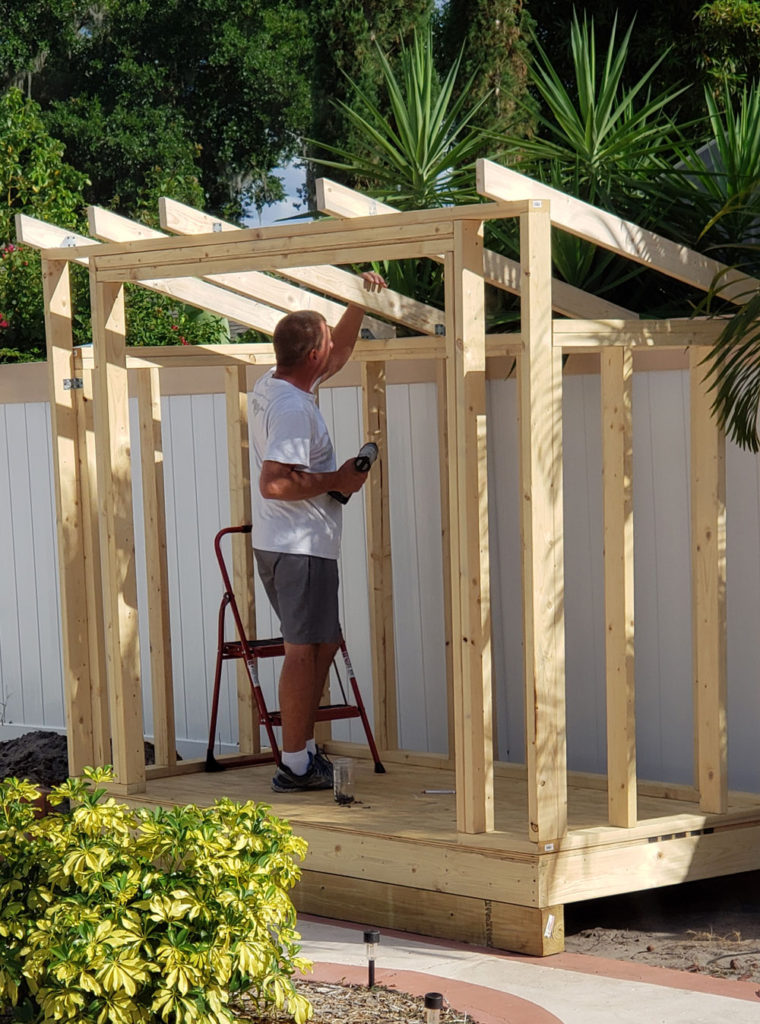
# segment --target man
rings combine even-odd
[[[253,491],[253,544],[258,571],[281,626],[285,655],[279,682],[279,698],[282,721],[282,758],[271,784],[275,793],[332,788],[332,765],[315,747],[314,722],[329,668],[340,642],[337,559],[341,545],[342,505],[327,493],[333,490],[349,495],[361,489],[368,474],[355,470],[353,457],[337,469],[329,433],[315,400],[314,387],[343,368],[353,351],[364,314],[360,306],[349,305],[332,331],[320,314],[308,310],[288,314],[277,324],[273,338],[277,365],[254,385],[252,432],[255,470],[259,475],[259,487]],[[378,291],[387,286],[379,273],[362,273],[365,290]]]

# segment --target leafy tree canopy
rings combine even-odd
[[[267,194],[277,193],[271,172],[298,149],[298,136],[308,124],[310,49],[307,17],[297,0],[102,0],[82,13],[75,0],[59,0],[59,7],[70,14],[66,33],[41,57],[44,46],[35,54],[25,42],[33,30],[17,37],[16,73],[28,72],[32,93],[40,98],[50,132],[66,144],[68,157],[76,167],[87,170],[92,182],[88,199],[131,214],[150,205],[158,192],[170,191],[176,198],[239,214],[244,204],[266,190]]]
[[[522,0],[448,0],[439,10],[436,27],[442,68],[447,69],[456,61],[462,60],[458,85],[460,91],[475,76],[467,88],[469,105],[484,101],[475,118],[475,123],[482,127],[502,132],[509,130],[521,133],[532,128],[531,108],[528,99],[528,71],[530,59],[529,44],[533,21]]]

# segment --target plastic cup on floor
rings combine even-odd
[[[333,760],[334,798],[339,805],[348,805],[354,802],[354,762],[352,758],[342,757]]]

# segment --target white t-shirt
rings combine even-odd
[[[254,477],[252,510],[253,522],[252,538],[254,547],[263,550],[310,555],[334,559],[339,557],[342,522],[342,505],[326,493],[305,500],[285,501],[263,498],[258,485],[263,461],[273,461],[294,466],[309,472],[327,472],[336,470],[334,450],[325,422],[317,406],[314,394],[305,392],[286,381],[275,378],[271,369],[255,384],[252,394],[253,413],[252,426]]]

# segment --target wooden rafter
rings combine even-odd
[[[317,180],[317,205],[321,212],[345,219],[367,216],[380,216],[399,212],[396,208],[378,201],[323,177]],[[638,314],[623,307],[597,297],[556,279],[552,279],[552,304],[554,309],[564,315],[583,319],[595,317],[607,319],[613,318],[634,319]],[[488,249],[483,250],[483,273],[487,283],[516,295],[520,294],[521,269],[520,264]]]
[[[570,233],[680,281],[708,291],[720,274],[721,287],[717,290],[721,296],[738,304],[745,302],[760,285],[759,281],[689,248],[568,195],[491,161],[481,159],[477,166],[477,181],[479,194],[500,201],[531,198],[550,200],[552,224]]]
[[[244,272],[236,274],[201,275],[202,279],[218,287],[287,312],[306,308],[320,312],[331,326],[337,323],[344,311],[344,307],[305,290],[283,282],[272,276],[257,272]],[[119,242],[132,241],[142,238],[167,238],[164,234],[99,207],[89,206],[88,211],[90,229],[95,237],[107,242]],[[374,337],[383,337],[393,334],[393,329],[377,318],[365,317],[362,328],[371,332]]]
[[[332,266],[278,268],[278,275],[344,302],[352,302],[421,334],[433,334],[443,326],[443,312],[431,306],[390,290],[385,290],[381,296],[365,291],[356,275]],[[159,205],[161,225],[176,235],[204,234],[210,231],[240,231],[237,227],[203,212],[170,199],[161,198]],[[364,326],[369,328],[374,337],[382,337],[372,326],[376,321],[365,317]]]

